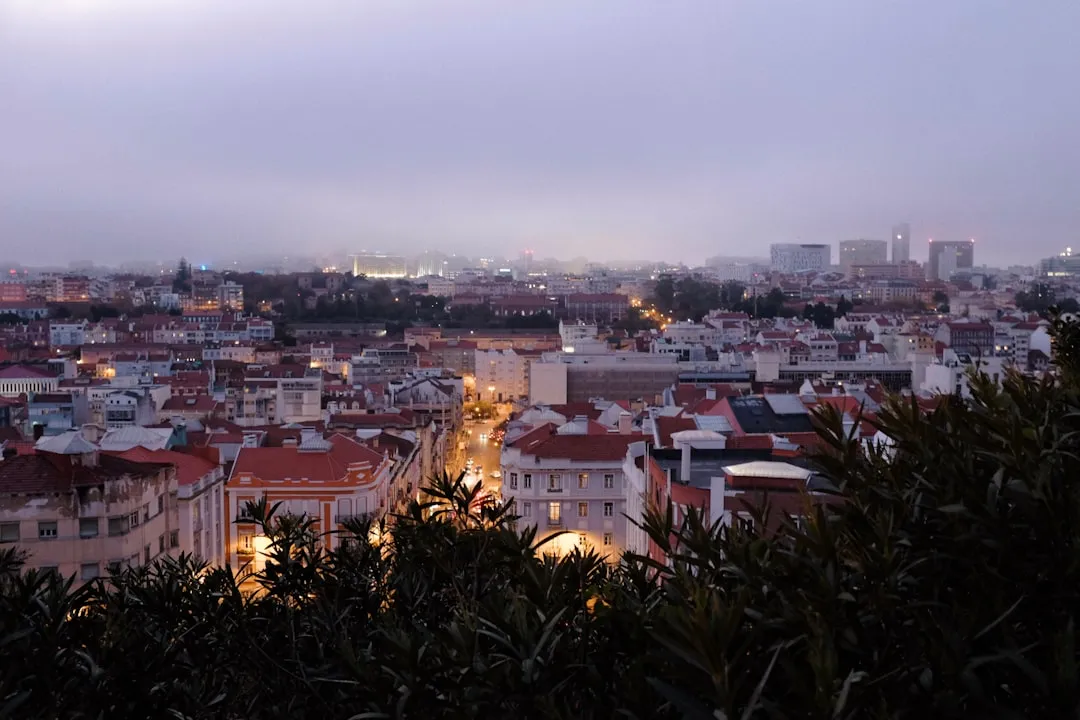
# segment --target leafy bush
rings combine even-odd
[[[875,421],[894,442],[867,450],[849,438],[836,414],[820,417],[820,469],[847,502],[815,508],[808,522],[771,535],[716,525],[692,512],[675,528],[670,508],[654,508],[642,521],[650,537],[671,555],[668,565],[630,554],[614,565],[585,549],[557,559],[546,556],[534,529],[516,527],[507,505],[483,504],[460,478],[436,478],[424,505],[414,504],[390,526],[354,521],[340,550],[325,551],[308,521],[254,508],[272,542],[264,567],[239,578],[186,557],[134,568],[74,590],[71,580],[22,568],[15,550],[0,553],[0,717],[351,718],[996,718],[1075,717],[1080,703],[1076,616],[1080,608],[1079,398],[1074,383],[1009,376],[1001,389],[975,380],[971,402],[952,400],[926,415],[912,402],[894,401]]]

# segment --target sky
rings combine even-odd
[[[1080,242],[1080,42],[1080,1],[1061,0],[332,0],[0,0],[0,262],[63,264],[64,259],[113,263],[178,257],[212,263],[252,254],[310,255],[373,250],[407,253],[427,250],[513,257],[527,247],[540,256],[699,262],[713,255],[767,255],[769,242],[820,242],[887,237],[895,222],[911,222],[913,258],[926,259],[926,240],[977,239],[976,263],[1030,263]]]

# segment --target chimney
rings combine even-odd
[[[684,483],[689,483],[689,479],[691,474],[692,448],[692,444],[687,442],[682,444],[681,461],[680,474]]]
[[[706,400],[716,400],[716,389],[714,386],[706,387]]]
[[[630,413],[626,411],[622,411],[619,415],[618,422],[618,429],[619,433],[624,435],[632,433],[632,417]]]

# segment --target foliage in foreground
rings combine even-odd
[[[430,506],[415,505],[389,529],[352,524],[352,541],[336,552],[322,550],[306,521],[258,508],[274,541],[266,568],[250,579],[264,590],[255,596],[242,593],[230,571],[205,568],[189,557],[135,569],[73,591],[71,581],[21,569],[13,550],[0,555],[0,717],[355,718],[403,717],[706,718],[1075,718],[1080,701],[1076,614],[1080,611],[1080,519],[1078,510],[1080,399],[1073,385],[1010,377],[1002,390],[976,381],[973,402],[947,401],[929,415],[899,400],[879,416],[878,425],[896,442],[867,451],[845,437],[839,417],[823,417],[820,431],[827,449],[817,461],[847,503],[817,508],[803,531],[790,525],[774,537],[710,525],[694,514],[672,529],[670,512],[655,511],[643,520],[650,536],[672,554],[670,567],[631,555],[612,567],[591,551],[546,558],[533,530],[515,531],[506,507],[479,504],[458,478],[433,481]]]

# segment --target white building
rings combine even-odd
[[[578,418],[558,428],[552,424],[543,424],[507,443],[503,449],[501,463],[503,497],[512,500],[519,526],[537,526],[539,539],[565,529],[568,533],[549,544],[556,554],[567,552],[577,545],[589,546],[615,560],[627,546],[634,527],[629,518],[639,519],[642,507],[641,489],[628,485],[623,466],[628,446],[646,438],[632,430],[629,413],[624,413],[617,431],[612,432],[584,418]]]
[[[85,334],[87,326],[87,322],[83,319],[78,321],[68,322],[50,321],[49,327],[51,347],[74,346],[80,346],[87,343]]]
[[[775,243],[770,246],[770,261],[772,270],[780,273],[789,274],[807,271],[827,271],[831,264],[831,246],[822,244]]]
[[[529,393],[529,372],[531,360],[535,355],[512,349],[503,350],[475,350],[475,383],[477,399],[493,402],[507,402],[528,397]]]

